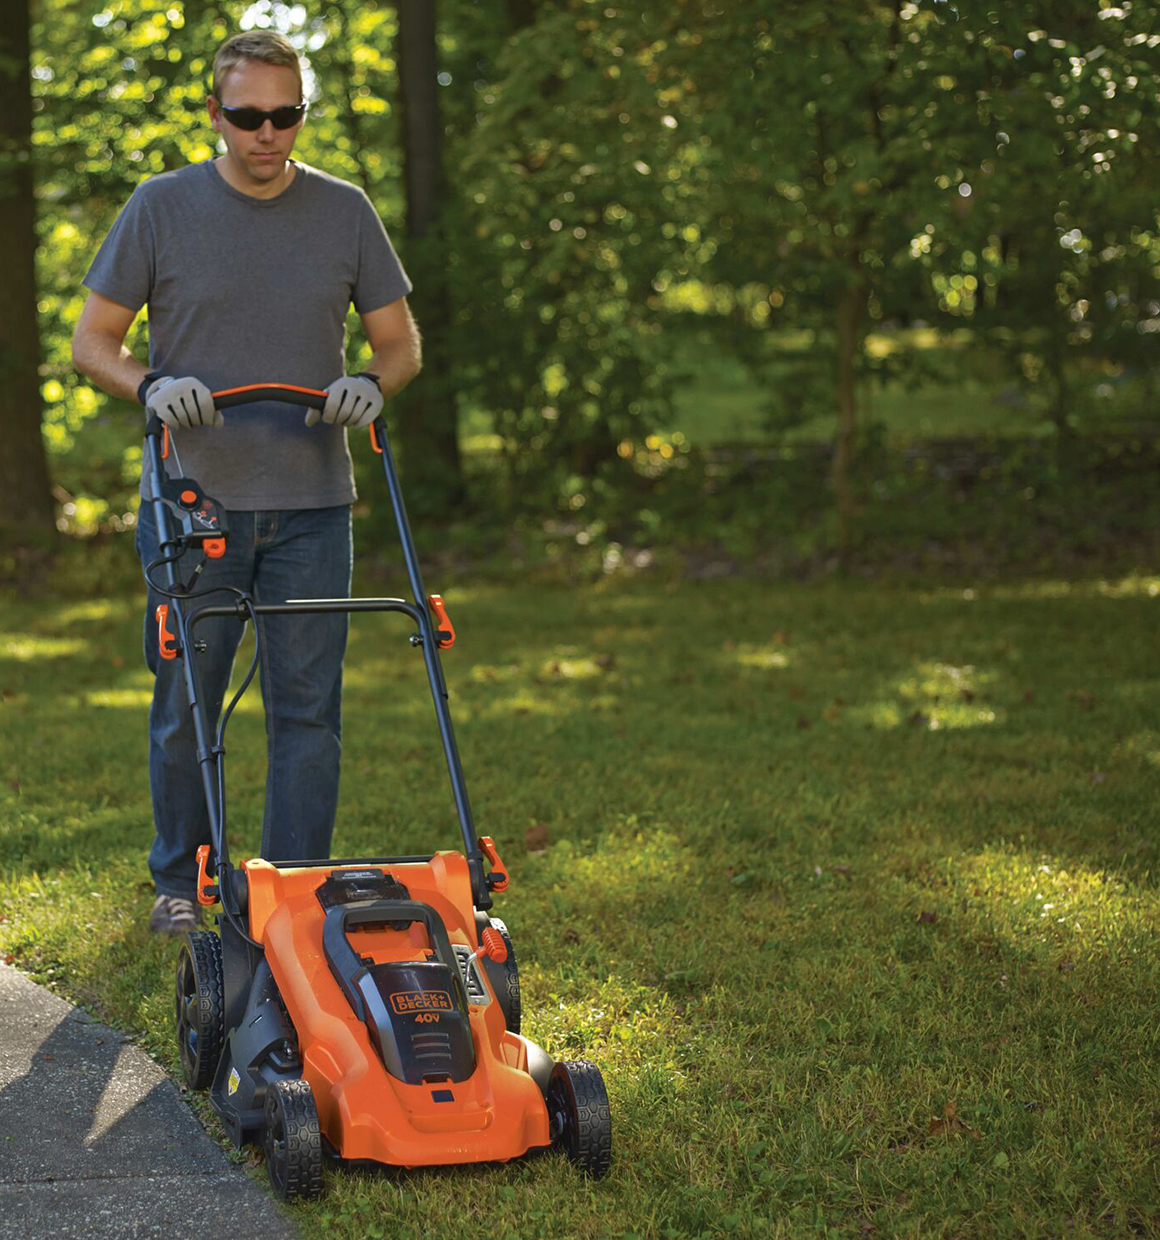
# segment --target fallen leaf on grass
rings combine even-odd
[[[13,965],[17,957],[13,954],[10,953],[3,956],[3,963],[6,965]]]
[[[919,924],[934,924],[937,920],[937,912],[930,910],[925,910],[920,912],[917,920]]]
[[[731,639],[726,639],[722,644],[723,651],[728,652],[732,652],[736,647],[736,642]]]
[[[836,700],[823,710],[823,718],[828,722],[835,722],[841,715],[841,706]]]
[[[796,720],[796,724],[795,725],[798,730],[807,730],[812,726],[809,718],[803,715],[799,715]]]
[[[10,782],[10,787],[13,792],[19,794],[21,786],[19,779],[12,779]]]
[[[549,832],[546,824],[535,822],[525,830],[525,846],[529,852],[541,852],[546,850],[549,840]]]
[[[806,690],[798,685],[790,684],[786,689],[787,694],[791,699],[798,700],[804,699],[806,695]]]
[[[15,697],[15,692],[6,688],[0,691],[0,698],[6,701],[11,700]]]
[[[605,653],[595,656],[594,661],[596,666],[603,670],[609,670],[615,666],[615,655],[611,653]]]
[[[1093,694],[1085,690],[1075,690],[1068,695],[1081,709],[1090,710],[1094,704],[1095,698]]]
[[[950,1100],[944,1108],[943,1118],[930,1120],[928,1135],[933,1136],[946,1136],[955,1135],[964,1132],[976,1139],[980,1139],[980,1133],[968,1125],[957,1116],[955,1100]]]
[[[573,944],[577,944],[581,941],[581,937],[577,931],[571,927],[567,927],[562,936],[566,942]]]

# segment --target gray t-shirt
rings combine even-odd
[[[297,162],[293,182],[276,198],[259,200],[227,185],[211,160],[152,178],[139,185],[115,222],[83,281],[88,288],[134,311],[148,302],[150,370],[177,377],[194,376],[215,390],[266,381],[322,388],[343,375],[345,321],[351,302],[361,315],[403,298],[412,288],[373,206],[360,188]],[[223,428],[194,428],[173,434],[184,472],[227,508],[246,510],[319,508],[353,502],[355,491],[345,430],[323,425],[305,427],[305,408],[268,402],[225,409]]]

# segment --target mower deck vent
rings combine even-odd
[[[478,961],[474,958],[470,947],[453,943],[453,948],[460,967],[469,1003],[476,1005],[485,1005],[490,1002],[490,996],[478,971]]]

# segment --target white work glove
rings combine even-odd
[[[223,413],[215,409],[210,389],[198,379],[191,377],[178,378],[163,376],[155,380],[147,389],[144,403],[148,411],[156,414],[164,424],[172,428],[188,428],[200,426],[221,427],[224,423]]]
[[[320,421],[329,425],[343,426],[352,429],[361,429],[373,423],[382,410],[384,400],[377,378],[365,373],[354,376],[345,376],[331,383],[326,389],[327,399],[323,410],[308,409],[305,420],[307,426],[313,426]]]

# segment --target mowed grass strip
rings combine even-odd
[[[512,873],[511,893],[496,902],[513,933],[524,983],[526,1032],[559,1057],[589,1056],[603,1068],[613,1104],[616,1154],[610,1178],[593,1186],[555,1155],[506,1166],[329,1178],[326,1198],[295,1211],[306,1236],[683,1237],[713,1236],[1098,1237],[1160,1235],[1157,1141],[1160,723],[1155,633],[1160,580],[1139,577],[1113,583],[1032,582],[974,588],[631,582],[572,588],[448,588],[459,643],[443,658],[478,826],[496,837]],[[170,1005],[175,944],[148,936],[150,819],[146,765],[148,676],[140,662],[140,599],[113,598],[4,606],[0,623],[0,730],[3,736],[1,952],[29,973],[135,1035],[178,1076]],[[347,664],[344,789],[335,851],[354,855],[456,845],[456,828],[422,667],[398,618],[357,617]],[[265,774],[260,700],[253,694],[227,735],[232,840],[238,856],[257,848]]]

